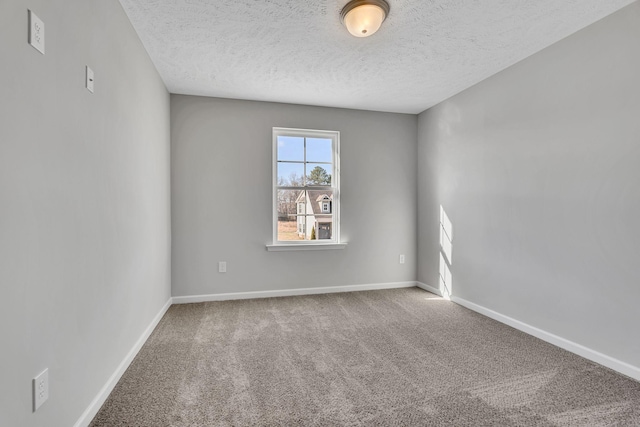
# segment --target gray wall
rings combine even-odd
[[[281,104],[171,95],[172,191],[172,288],[174,296],[226,293],[407,281],[415,280],[416,271],[417,137],[417,116]],[[272,130],[273,126],[341,131],[341,233],[348,246],[343,250],[290,252],[267,252],[264,246],[272,241]],[[218,261],[227,261],[227,274],[217,273]],[[406,264],[399,265],[399,254],[406,254]]]
[[[419,281],[438,286],[438,206],[442,204],[453,222],[453,294],[631,364],[640,367],[640,342],[638,338],[640,287],[640,119],[640,3],[635,3],[419,115]]]
[[[0,426],[71,426],[76,422],[170,296],[169,96],[118,1],[62,0],[2,0],[0,7],[0,281],[2,307],[0,313]],[[45,23],[46,55],[42,55],[27,44],[27,8],[32,8]],[[35,414],[31,410],[31,379],[45,368],[49,368],[50,398]],[[93,66],[96,79],[95,95],[84,89],[85,64]]]

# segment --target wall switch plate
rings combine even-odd
[[[48,369],[46,369],[33,379],[33,410],[34,412],[48,399],[49,395]]]
[[[35,13],[30,10],[28,11],[29,23],[29,42],[32,46],[43,54],[45,54],[45,29],[43,21],[38,18]]]
[[[225,262],[219,262],[219,273],[226,273],[227,271],[227,263]]]
[[[86,87],[92,94],[94,91],[94,73],[92,69],[88,66],[86,66]]]
[[[400,264],[404,264],[405,262],[405,255],[403,254],[402,253],[399,257],[399,262]]]

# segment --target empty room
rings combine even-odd
[[[640,4],[638,0],[0,0],[0,427],[235,426],[640,426],[640,131]]]

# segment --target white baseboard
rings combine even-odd
[[[421,282],[416,282],[416,286],[425,290],[432,293],[442,297],[442,295],[441,291],[437,288],[431,286]]]
[[[453,302],[526,333],[592,361],[616,371],[634,379],[640,381],[640,368],[621,361],[571,341],[522,322],[461,298],[453,296],[450,298]],[[419,284],[418,286],[434,293],[430,288],[436,290],[428,285]]]
[[[74,425],[74,427],[87,427],[91,422],[133,360],[149,337],[166,312],[172,304],[172,298],[169,299],[152,321],[117,368],[107,382]]]
[[[265,298],[289,296],[308,295],[331,293],[361,291],[387,289],[413,287],[418,286],[414,280],[407,282],[399,282],[371,284],[353,285],[322,287],[260,291],[250,292],[228,293],[188,296],[173,296],[173,304],[197,303],[200,302],[219,301],[248,299]]]

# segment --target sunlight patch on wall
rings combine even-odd
[[[441,293],[443,298],[450,299],[451,295],[452,285],[452,277],[450,269],[445,260],[442,254],[440,254],[440,276],[439,289]]]
[[[439,289],[444,299],[449,299],[452,294],[452,276],[450,267],[452,264],[452,224],[442,205],[440,207],[440,266],[439,270],[440,274]]]

